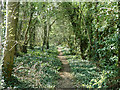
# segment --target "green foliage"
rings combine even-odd
[[[55,47],[51,47],[49,50],[41,51],[41,48],[36,48],[33,50],[28,50],[28,53],[26,54],[22,57],[18,57],[15,59],[14,66],[15,64],[14,69],[14,71],[13,76],[14,74],[16,78],[17,77],[20,82],[25,82],[27,84],[28,82],[28,85],[27,87],[37,88],[35,87],[44,88],[54,88],[57,82],[57,78],[58,79],[61,77],[58,74],[58,72],[61,68],[61,63],[59,59],[57,57],[58,53],[56,48],[55,50]],[[19,88],[19,83],[18,86],[14,86],[17,88]]]
[[[94,65],[92,65],[94,64],[86,60],[78,59],[81,57],[77,56],[72,57],[74,56],[70,56],[69,60],[68,58],[70,65],[70,66],[74,76],[75,76],[76,80],[76,84],[77,83],[81,82],[82,86],[86,87],[89,88],[94,88],[103,87],[102,84],[104,81],[103,81],[100,83],[99,83],[100,77],[100,76],[103,77],[99,69]],[[97,81],[93,83],[92,80],[93,80]],[[77,86],[80,87],[81,87],[81,86]],[[101,84],[99,85],[97,84]],[[99,86],[96,86],[97,85]]]
[[[69,62],[70,68],[71,66],[71,71],[75,78],[75,82],[77,87],[80,88],[80,87],[91,88],[107,88],[111,85],[109,84],[115,84],[120,81],[118,80],[120,79],[113,79],[110,77],[114,77],[114,78],[119,75],[118,71],[119,71],[118,65],[115,65],[117,64],[117,61],[116,61],[116,64],[111,65],[111,67],[108,63],[108,65],[100,65],[106,67],[102,69],[101,68],[95,65],[95,62],[81,59],[81,56],[79,55],[68,55],[69,53],[69,49],[67,48],[63,48],[62,50],[65,55],[67,55],[67,59]],[[100,62],[100,64],[105,64],[105,61],[104,60],[100,60],[104,62]],[[118,59],[116,57],[114,57],[110,59],[114,60],[116,60]]]
[[[70,65],[72,71],[76,79],[76,83],[81,82],[82,86],[89,88],[100,88],[110,86],[107,84],[113,81],[113,85],[114,84],[120,81],[119,79],[111,80],[112,77],[119,77],[118,56],[120,53],[118,49],[119,47],[119,27],[118,29],[119,24],[118,19],[119,21],[119,16],[118,3],[116,2],[73,2],[52,3],[44,2],[35,3],[29,2],[20,2],[19,9],[19,16],[18,25],[17,29],[16,36],[18,36],[17,41],[19,45],[18,48],[26,43],[28,43],[24,46],[31,45],[34,50],[29,49],[27,54],[21,53],[22,57],[15,58],[14,65],[14,73],[15,77],[11,77],[16,80],[16,76],[18,79],[19,85],[15,85],[17,88],[22,87],[42,87],[46,88],[55,87],[57,81],[55,81],[59,78],[58,72],[61,67],[61,63],[57,57],[58,53],[56,47],[49,47],[51,48],[45,51],[43,46],[43,51],[41,47],[35,47],[35,45],[44,46],[44,43],[52,45],[60,45],[64,46],[62,49],[63,55],[67,55]],[[30,23],[30,17],[32,12],[32,16]],[[5,25],[2,26],[5,28]],[[2,11],[5,12],[5,10]],[[51,23],[54,22],[54,24]],[[20,49],[22,52],[21,48]]]

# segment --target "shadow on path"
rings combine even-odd
[[[62,56],[61,48],[59,46],[58,50],[59,54],[58,57],[62,63],[62,65],[63,63],[62,68],[59,74],[60,74],[61,78],[58,82],[58,85],[55,87],[60,89],[56,89],[58,90],[62,90],[60,88],[75,88],[73,81],[73,77],[71,73],[70,74],[70,69],[69,64],[65,57],[66,56]]]

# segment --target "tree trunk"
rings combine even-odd
[[[22,51],[23,53],[27,53],[27,44],[26,42],[23,46],[22,44]]]
[[[1,52],[2,45],[1,42],[2,30],[2,25],[1,27],[2,19],[2,10],[1,5],[2,7],[2,2],[0,0],[0,57],[2,55]],[[0,60],[1,60],[1,59],[0,58]]]
[[[52,25],[55,23],[56,19],[50,24],[50,17],[48,17],[47,23],[48,21],[47,28],[47,41],[46,44],[48,50],[49,48],[49,34],[51,30]]]
[[[15,41],[16,41],[15,45],[16,43],[15,48],[15,56],[18,56],[18,46],[17,48],[18,44],[18,35],[19,37],[18,32],[18,23],[17,24],[17,29],[15,31]],[[18,13],[16,14],[17,18],[16,16],[16,22],[18,22],[18,21],[19,15],[19,2],[18,5],[16,9],[16,10]]]
[[[28,33],[30,29],[31,25],[34,12],[34,10],[33,12],[34,8],[32,4],[31,5],[31,10],[29,23],[27,29],[26,27],[25,36],[24,44],[22,45],[23,49],[22,47],[23,50],[22,51],[23,53],[27,53],[27,45],[29,40],[28,37]]]
[[[92,22],[93,20],[92,11],[88,10],[87,16],[88,14],[87,18],[87,22],[86,23],[87,27],[86,30],[87,28],[87,33],[89,42],[88,49],[88,58],[91,59],[92,55],[92,49],[93,51],[92,44],[92,36],[93,38],[92,33]],[[90,3],[92,2],[88,3],[88,9],[91,9],[92,7],[92,3]],[[83,16],[83,18],[84,18],[84,17]]]
[[[29,36],[30,40],[30,49],[34,49],[35,43],[35,35],[36,29],[35,28],[37,27],[35,27],[37,23],[37,19],[36,21],[33,25],[33,26],[30,31],[29,34],[30,38]]]
[[[118,36],[118,64],[120,68],[120,0],[118,3],[118,12],[119,10],[118,14],[119,18],[118,16],[118,25],[117,26],[119,30],[118,33],[119,31]]]
[[[46,43],[47,31],[47,26],[45,21],[44,25],[45,23],[44,30],[43,34],[44,33],[43,43],[42,50],[44,50]]]
[[[49,48],[49,32],[48,30],[47,40],[47,44],[46,42],[47,48],[48,50]]]
[[[2,5],[2,2],[0,0],[0,81],[2,78],[2,69],[1,71],[2,65],[2,59],[1,61],[2,55],[2,45],[1,38],[2,34],[1,36],[2,32],[2,25],[1,27],[2,21],[2,7],[1,9]],[[0,86],[1,88],[1,84]]]
[[[46,44],[46,48],[49,49],[49,32],[51,28],[51,26],[49,22],[50,20],[49,21],[50,18],[48,16],[47,23],[47,31]]]
[[[16,8],[18,7],[16,7],[18,3],[16,2],[6,2],[6,31],[5,36],[6,40],[5,42],[4,49],[3,64],[3,70],[2,68],[3,72],[3,75],[6,83],[7,83],[11,80],[11,76],[13,67],[14,54],[15,50],[15,31],[17,28],[17,17],[16,19],[17,15],[16,12],[17,14],[17,10]],[[10,12],[8,14],[8,11],[12,11]]]
[[[31,30],[29,37],[30,35],[30,49],[34,49],[35,36],[35,30]],[[34,27],[34,29],[35,29],[35,28]]]

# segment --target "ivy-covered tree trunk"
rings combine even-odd
[[[13,67],[14,54],[15,50],[15,31],[17,28],[17,21],[18,21],[16,17],[17,17],[17,16],[16,12],[17,14],[17,10],[16,8],[18,7],[15,7],[19,4],[16,2],[8,2],[8,5],[6,2],[6,9],[7,7],[6,16],[6,27],[5,40],[6,38],[4,49],[3,64],[3,75],[6,83],[7,83],[11,80],[11,76]],[[8,12],[9,11],[11,12]]]

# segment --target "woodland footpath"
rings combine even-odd
[[[13,88],[21,89],[25,88],[30,89],[37,88],[56,89],[79,88],[90,88],[113,89],[120,90],[120,2],[59,2],[21,2],[23,1],[15,2],[8,2],[10,1],[3,2],[3,0],[0,3],[0,89]]]

